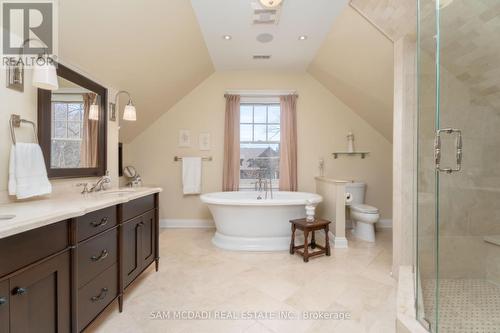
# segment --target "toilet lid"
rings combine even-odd
[[[351,205],[351,210],[353,210],[357,212],[372,214],[376,214],[379,213],[379,210],[375,207],[363,204],[354,204],[356,205]]]

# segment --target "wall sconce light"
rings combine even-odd
[[[46,52],[38,56],[33,65],[33,73],[32,84],[34,87],[48,90],[57,90],[58,88],[57,72],[54,61]],[[24,73],[23,62],[20,55],[24,54],[24,48],[26,44],[32,41],[43,43],[39,40],[30,38],[25,40],[21,46],[19,56],[20,59],[8,68],[8,87],[22,92],[24,89]]]
[[[97,98],[95,98],[94,103],[90,106],[89,113],[89,120],[99,120],[99,106],[97,103]]]
[[[136,121],[137,119],[135,106],[134,106],[129,92],[125,91],[120,91],[116,94],[114,103],[110,103],[110,120],[112,121],[116,121],[116,114],[117,112],[116,107],[118,100],[119,95],[124,94],[128,96],[129,100],[127,104],[124,109],[124,111],[123,120],[128,121]]]
[[[47,90],[56,90],[60,87],[58,86],[57,71],[53,59],[46,54],[45,55],[41,55],[36,59],[35,64],[33,70],[33,74],[32,85],[35,87]]]
[[[97,94],[93,94],[92,101],[92,103],[89,108],[89,114],[88,119],[91,120],[99,120],[99,111],[98,98]]]
[[[41,54],[37,57],[33,66],[33,78],[32,83],[35,88],[50,90],[55,90],[59,89],[59,84],[57,80],[57,72],[54,60],[46,53]],[[42,40],[30,38],[25,40],[21,46],[21,50],[23,51],[26,44],[33,41],[38,42],[43,45]],[[17,71],[22,73],[23,70],[22,65],[22,61],[19,61],[17,67],[19,67]],[[18,56],[21,56],[21,51],[20,51]],[[19,90],[19,87],[18,90],[22,91],[22,86]]]

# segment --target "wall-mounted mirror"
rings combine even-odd
[[[38,119],[40,144],[44,153],[49,178],[60,178],[100,176],[105,174],[106,168],[107,90],[102,86],[60,64],[57,69],[59,88],[54,91],[38,89]]]

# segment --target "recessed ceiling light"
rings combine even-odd
[[[300,35],[298,39],[301,41],[307,40],[308,38],[308,36],[304,35]]]
[[[231,40],[232,38],[232,36],[230,35],[223,35],[223,39],[226,40]]]
[[[276,8],[280,6],[282,2],[282,0],[260,0],[261,5],[267,8]]]

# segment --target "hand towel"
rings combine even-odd
[[[196,194],[200,194],[201,192],[202,163],[202,157],[183,157],[182,161],[183,163],[183,174],[182,178],[183,182],[183,192],[185,195]]]
[[[19,199],[26,199],[31,197],[44,195],[52,192],[52,186],[48,179],[45,163],[42,151],[38,144],[28,143],[18,143],[12,146],[9,167],[9,194],[14,195]]]
[[[16,195],[16,190],[15,169],[15,147],[16,146],[12,145],[10,153],[9,166],[9,171],[8,190],[8,194],[12,196]]]

